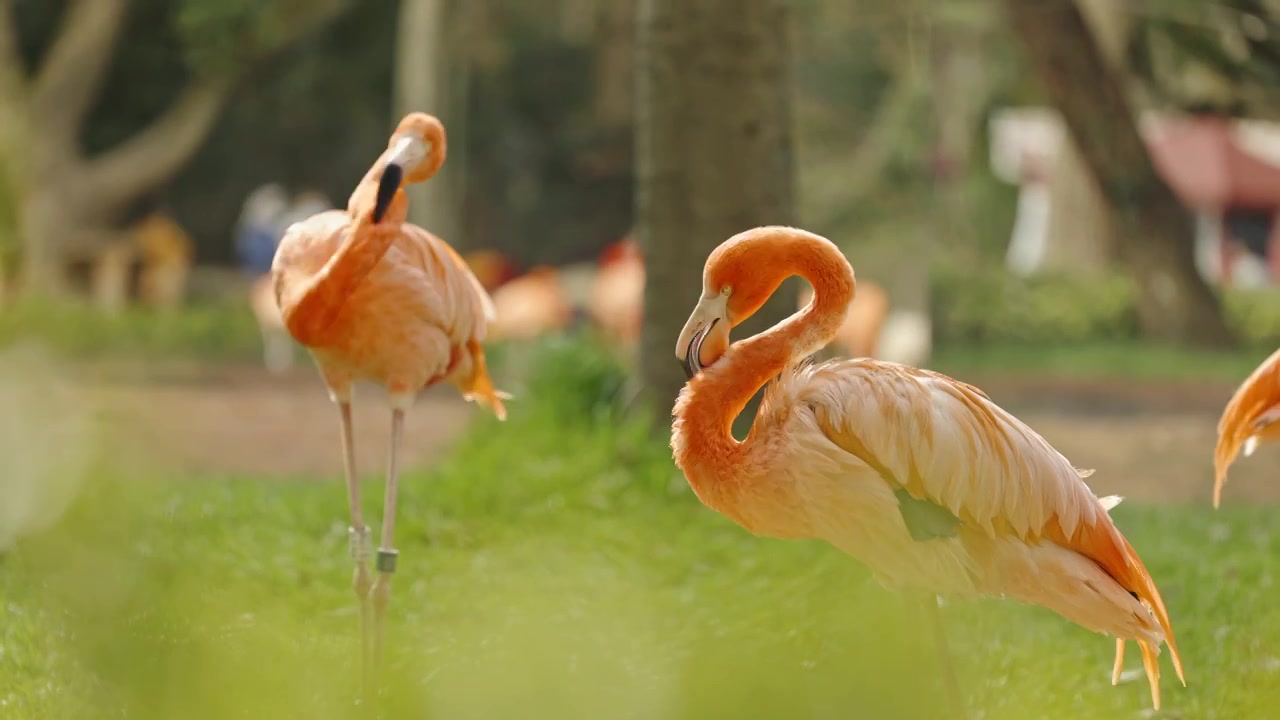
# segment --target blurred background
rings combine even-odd
[[[757,539],[698,504],[669,457],[669,408],[683,380],[672,345],[698,295],[705,256],[727,236],[760,224],[795,224],[836,241],[858,272],[858,295],[830,355],[872,356],[938,370],[980,387],[1093,475],[1094,492],[1127,496],[1113,514],[1158,581],[1178,631],[1191,687],[1165,679],[1166,718],[1271,717],[1280,694],[1280,616],[1268,600],[1280,544],[1269,516],[1280,491],[1266,449],[1234,468],[1221,512],[1209,509],[1215,424],[1235,386],[1280,343],[1280,3],[1256,0],[0,0],[0,718],[372,717],[355,699],[358,662],[337,417],[308,356],[284,332],[266,274],[285,227],[345,201],[405,111],[430,111],[448,128],[444,171],[412,192],[411,218],[454,245],[492,294],[499,314],[486,345],[498,386],[516,395],[501,426],[446,387],[426,391],[409,417],[400,523],[402,556],[392,608],[385,717],[921,718],[945,713],[936,655],[903,600],[828,546]],[[1120,689],[1109,686],[1112,643],[1043,610],[994,601],[948,605],[944,613],[974,718],[1138,717],[1149,704],[1135,653]],[[377,519],[389,420],[380,390],[360,388],[354,422],[368,514]],[[789,282],[744,333],[757,331],[794,310],[809,288]]]

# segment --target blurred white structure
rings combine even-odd
[[[1157,171],[1196,217],[1196,256],[1198,269],[1207,280],[1240,286],[1271,284],[1280,274],[1280,151],[1280,123],[1179,115],[1146,111],[1141,118],[1140,129]],[[1019,187],[1020,193],[1006,261],[1011,272],[1026,276],[1039,270],[1046,257],[1051,207],[1047,185],[1066,131],[1059,114],[1050,108],[1005,108],[994,113],[989,123],[991,168],[997,177]]]

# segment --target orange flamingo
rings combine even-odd
[[[1217,427],[1218,436],[1214,453],[1215,479],[1213,503],[1215,508],[1219,507],[1222,488],[1226,481],[1228,469],[1242,451],[1245,457],[1251,456],[1260,443],[1280,440],[1280,383],[1280,350],[1277,350],[1250,374],[1240,385],[1226,406]]]
[[[676,353],[691,378],[676,401],[671,443],[675,461],[702,502],[755,534],[774,537],[823,539],[870,567],[885,585],[962,596],[1003,596],[1046,607],[1087,628],[1117,637],[1113,682],[1118,682],[1126,639],[1139,643],[1154,707],[1160,708],[1158,648],[1168,644],[1179,679],[1183,672],[1168,614],[1155,584],[1140,559],[1107,514],[1119,498],[1097,498],[1082,480],[1092,472],[1078,470],[1034,431],[995,404],[978,389],[930,371],[869,359],[806,364],[800,361],[832,340],[856,291],[853,269],[832,242],[803,230],[765,226],[741,233],[714,249],[705,264],[702,295],[678,339]],[[790,275],[802,275],[815,289],[815,301],[770,331],[730,345],[730,328],[750,317]],[[767,392],[746,441],[738,442],[730,433],[732,422],[752,395],[768,382]],[[935,603],[926,603],[946,662],[947,657]],[[950,666],[945,671],[953,701],[964,708]]]
[[[602,251],[596,272],[592,281],[588,306],[592,319],[608,338],[621,344],[625,347],[633,347],[638,341],[642,325],[645,272],[643,257],[637,244],[628,237],[607,247]]]
[[[517,277],[519,273],[514,263],[505,255],[499,251],[490,249],[482,249],[473,251],[463,254],[463,258],[469,268],[487,292],[492,293],[498,288]]]
[[[491,328],[491,338],[529,340],[546,334],[566,330],[574,320],[574,309],[555,269],[547,266],[536,266],[527,273],[504,284],[493,293],[496,319]]]
[[[435,117],[413,112],[402,119],[384,151],[350,196],[347,209],[322,212],[289,227],[280,243],[272,268],[278,305],[289,333],[314,355],[328,392],[340,409],[344,464],[351,515],[350,542],[355,568],[353,583],[361,608],[362,661],[366,691],[381,658],[383,622],[398,554],[393,542],[398,476],[398,457],[405,414],[418,392],[444,380],[456,385],[468,399],[489,407],[500,420],[506,418],[502,400],[511,397],[495,389],[487,372],[481,342],[494,315],[491,300],[458,254],[447,243],[405,220],[408,204],[403,185],[428,180],[439,170],[446,156],[444,127]],[[373,380],[388,389],[392,422],[383,522],[376,561],[377,579],[371,580],[367,562],[371,555],[371,534],[361,511],[352,440],[351,399],[354,380]]]

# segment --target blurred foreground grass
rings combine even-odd
[[[402,556],[389,611],[385,718],[929,718],[946,716],[926,628],[900,596],[881,589],[857,564],[821,543],[757,539],[697,503],[674,468],[663,440],[616,416],[617,370],[603,357],[562,345],[541,363],[506,425],[482,418],[446,461],[404,477],[397,533]],[[178,718],[193,720],[370,717],[354,704],[358,681],[357,627],[346,548],[347,513],[335,449],[335,474],[316,483],[277,483],[265,478],[136,478],[102,466],[64,520],[0,557],[0,718]],[[1280,541],[1266,508],[1144,507],[1123,504],[1113,513],[1163,589],[1183,651],[1191,687],[1181,689],[1164,657],[1167,718],[1267,718],[1280,700],[1280,613],[1274,602],[1273,574]],[[1113,642],[1038,608],[993,600],[949,605],[944,611],[959,672],[977,719],[1143,717],[1149,702],[1145,680],[1109,686]],[[382,485],[367,459],[366,512],[378,518]]]

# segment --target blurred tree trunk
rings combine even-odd
[[[56,293],[64,290],[63,259],[74,253],[90,255],[124,237],[114,224],[137,199],[169,180],[200,147],[233,89],[233,77],[199,75],[152,124],[106,152],[87,158],[80,147],[81,130],[99,90],[128,9],[128,0],[70,0],[59,31],[39,67],[27,78],[14,44],[13,0],[0,0],[0,157],[9,167],[18,199],[18,231],[22,239],[23,292]],[[301,37],[324,24],[345,7],[347,0],[326,0],[307,5],[308,13],[292,15],[282,44]]]
[[[1050,215],[1043,270],[1095,273],[1106,271],[1117,257],[1118,236],[1114,214],[1103,198],[1074,140],[1066,133],[1050,181]],[[1132,8],[1125,8],[1120,0],[1080,0],[1080,10],[1097,40],[1104,57],[1123,88],[1126,75],[1125,51],[1133,24]]]
[[[604,0],[596,5],[600,23],[596,44],[597,50],[594,101],[594,112],[597,122],[601,127],[610,129],[630,127],[634,120],[635,76],[634,72],[636,57],[635,40],[636,0]]]
[[[1004,0],[1013,29],[1022,38],[1028,58],[1063,118],[1103,196],[1112,207],[1123,242],[1118,246],[1119,257],[1138,284],[1138,322],[1145,339],[1211,346],[1229,345],[1234,340],[1225,323],[1218,300],[1196,269],[1194,258],[1194,230],[1192,218],[1154,170],[1120,79],[1104,59],[1102,50],[1075,3],[1034,0]]]
[[[974,229],[967,189],[974,145],[985,105],[990,94],[989,73],[984,61],[987,27],[987,13],[976,11],[966,3],[953,3],[939,7],[938,20],[929,29],[929,70],[935,129],[933,161],[940,215],[944,218],[945,237],[948,243],[973,248]],[[949,7],[956,7],[951,14],[944,11]]]
[[[470,8],[477,0],[400,0],[400,21],[398,27],[395,87],[396,121],[408,112],[421,111],[437,116],[445,124],[448,148],[446,161],[440,172],[429,182],[414,186],[408,190],[411,201],[409,220],[443,238],[460,251],[469,246],[463,227],[466,168],[466,127],[470,69],[467,38],[470,34]]]
[[[637,232],[646,256],[647,276],[640,358],[643,389],[651,406],[659,410],[661,425],[686,379],[674,355],[676,338],[700,295],[702,270],[709,252],[732,235],[759,225],[794,223],[794,180],[787,0],[640,0],[638,5],[637,126]],[[796,310],[798,281],[792,279],[752,318],[735,331],[737,338],[760,332]],[[734,425],[738,434],[754,419],[758,396]]]

